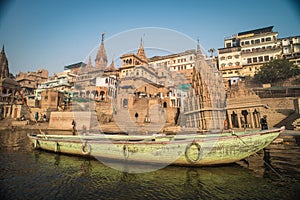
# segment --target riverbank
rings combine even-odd
[[[20,130],[37,131],[42,131],[47,133],[51,133],[55,132],[57,134],[69,135],[73,134],[72,129],[66,130],[49,128],[49,122],[27,123],[17,123],[21,121],[18,121],[10,119],[3,119],[5,120],[0,120],[0,130],[7,131],[16,131]],[[296,140],[300,139],[300,131],[289,130],[285,130],[276,141],[278,142],[276,143],[289,142],[296,142]],[[107,124],[102,124],[100,127],[101,132],[114,134],[124,132],[115,124],[109,123]],[[179,126],[166,126],[159,132],[165,133],[174,134],[179,130]],[[233,129],[236,131],[243,131],[243,129]],[[138,124],[143,128],[144,124]]]

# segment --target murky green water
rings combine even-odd
[[[72,156],[59,155],[43,151],[33,150],[25,132],[0,132],[0,199],[7,199],[295,199],[300,193],[300,146],[296,143],[289,143],[269,146],[270,157],[266,159],[268,164],[263,161],[264,153],[248,158],[249,166],[243,162],[225,166],[193,168],[170,166],[154,172],[138,174],[130,174],[114,170],[102,164],[96,160]],[[275,171],[266,165],[271,165]]]

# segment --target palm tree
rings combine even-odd
[[[215,51],[215,50],[216,49],[212,48],[207,51],[212,54],[211,55],[210,57],[213,57],[213,55]]]

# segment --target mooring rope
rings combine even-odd
[[[279,178],[283,180],[283,178],[270,164],[263,159],[264,164],[266,164]],[[240,138],[236,133],[235,135],[234,131],[232,131],[232,135],[235,136],[242,141],[243,145],[244,144],[249,147],[251,147],[243,140],[241,139],[243,138]],[[257,156],[260,156],[256,153],[258,152],[253,153]]]

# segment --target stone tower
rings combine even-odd
[[[4,45],[3,45],[0,57],[0,79],[8,78],[9,77],[9,73],[8,62],[7,58],[5,54]]]
[[[95,68],[100,70],[104,70],[106,68],[107,64],[107,56],[106,51],[104,45],[104,34],[106,33],[102,33],[101,45],[100,46],[97,53],[95,60]]]
[[[191,87],[184,104],[186,122],[185,127],[196,128],[202,130],[219,130],[223,129],[226,111],[225,109],[226,105],[225,103],[226,98],[221,75],[216,69],[209,66],[205,60],[205,58],[201,51],[200,46],[198,41],[196,57],[195,66],[193,70],[191,81]]]
[[[138,50],[137,55],[140,59],[146,63],[147,63],[147,60],[145,52],[143,46],[142,42],[142,38],[141,37],[140,46]]]

